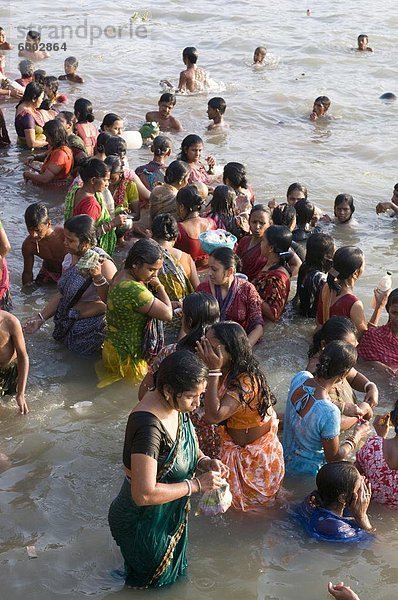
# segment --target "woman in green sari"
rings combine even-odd
[[[110,255],[114,252],[116,245],[117,238],[116,237],[115,228],[125,224],[126,216],[122,214],[117,215],[112,219],[103,198],[102,193],[108,185],[110,176],[109,168],[101,160],[94,158],[83,160],[79,168],[79,174],[83,183],[80,185],[76,180],[68,192],[65,199],[64,214],[65,221],[74,216],[85,214],[93,218],[97,233],[98,245]]]
[[[147,392],[140,403],[131,412],[127,424],[123,454],[123,460],[126,477],[118,496],[111,505],[108,516],[112,535],[120,548],[125,562],[126,586],[143,589],[168,585],[184,574],[187,566],[186,556],[187,538],[187,517],[190,506],[189,497],[194,493],[220,488],[225,483],[223,476],[227,474],[227,468],[218,460],[204,456],[198,448],[193,426],[187,414],[199,406],[201,396],[206,388],[207,369],[193,352],[178,351],[165,358],[157,372],[156,388]],[[197,468],[202,472],[196,476]]]

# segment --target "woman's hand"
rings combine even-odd
[[[364,403],[365,402],[371,406],[372,408],[378,405],[379,399],[379,392],[376,384],[372,383],[368,383],[367,385],[366,392],[364,399]]]
[[[27,170],[23,172],[23,177],[25,182],[27,182],[31,179],[30,178],[31,171]]]
[[[210,155],[205,158],[207,159],[205,159],[209,167],[209,169],[213,169],[215,167],[216,163],[216,158],[212,155]]]
[[[40,317],[36,316],[26,321],[25,322],[22,327],[23,331],[28,334],[32,334],[39,330],[43,322],[40,318]]]
[[[207,338],[203,337],[202,340],[197,342],[196,347],[196,351],[200,359],[205,363],[209,370],[221,370],[223,363],[223,356],[221,350],[221,346],[219,346],[214,350]]]
[[[364,419],[368,422],[373,416],[373,412],[372,408],[369,403],[364,401],[359,406],[358,404],[357,408],[359,412],[358,417]]]
[[[372,291],[374,292],[375,304],[375,308],[383,308],[386,306],[391,289],[385,292],[381,292],[376,288]]]
[[[153,293],[157,291],[160,286],[162,286],[162,284],[158,277],[156,275],[149,280],[148,284],[150,288]]]
[[[95,267],[91,268],[90,270],[90,274],[93,280],[93,281],[98,282],[102,281],[103,277],[102,272],[102,266],[105,259],[102,255],[99,259]]]
[[[343,582],[338,583],[333,585],[330,581],[328,584],[328,590],[331,595],[338,600],[360,600],[359,596],[354,592],[353,592],[349,586],[345,586]]]
[[[353,495],[352,500],[349,506],[350,509],[354,518],[357,522],[360,527],[366,530],[372,529],[371,525],[368,518],[367,513],[371,498],[371,485],[362,476],[362,482],[358,492],[354,492]]]
[[[202,492],[218,489],[225,484],[225,479],[223,479],[218,471],[209,471],[204,473],[197,478],[200,482]]]
[[[127,216],[124,214],[120,213],[113,218],[111,222],[113,226],[113,227],[124,226],[126,222]]]
[[[368,422],[364,423],[359,423],[354,427],[353,432],[353,436],[356,438],[357,442],[361,439],[367,436],[370,432],[370,426]]]
[[[228,466],[224,464],[221,460],[217,459],[211,459],[208,464],[209,466],[209,470],[215,471],[220,473],[221,477],[226,477],[228,476],[230,471]]]
[[[384,415],[377,415],[374,420],[373,422],[373,426],[378,436],[385,438],[387,437],[389,429],[391,422],[390,413],[388,413]]]
[[[318,117],[318,116],[314,110],[310,115],[310,117],[309,117],[311,121],[316,121]]]

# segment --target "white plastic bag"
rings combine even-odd
[[[212,516],[225,513],[231,505],[232,501],[232,496],[229,485],[226,481],[223,486],[216,490],[204,492],[202,498],[200,499],[198,508],[200,513],[207,516]]]

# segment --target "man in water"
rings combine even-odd
[[[5,311],[0,311],[0,396],[11,395],[16,393],[16,399],[21,414],[27,414],[29,411],[25,398],[25,392],[29,368],[29,358],[26,349],[24,337],[21,325],[18,319],[13,315]]]

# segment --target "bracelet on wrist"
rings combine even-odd
[[[97,281],[93,280],[93,284],[95,287],[99,287],[103,286],[107,284],[109,285],[109,284],[105,277],[103,277]]]
[[[366,392],[369,385],[375,385],[374,382],[373,382],[369,380],[365,383],[364,388],[364,392]]]
[[[184,479],[184,481],[187,485],[188,489],[187,495],[186,493],[185,496],[190,497],[192,494],[192,485],[190,480],[186,479]]]
[[[43,324],[46,322],[46,321],[41,312],[40,312],[36,315],[39,317]]]
[[[202,488],[200,480],[199,481],[198,477],[194,477],[193,480],[194,481],[196,481],[198,485],[198,492],[199,494],[202,490]]]
[[[214,370],[208,372],[208,377],[218,377],[222,376],[222,374],[221,370],[216,371]]]
[[[200,457],[197,462],[197,468],[203,460],[209,459],[211,458],[205,455],[204,455]]]
[[[355,451],[356,446],[355,445],[352,440],[348,439],[347,438],[344,442],[344,444],[345,444],[349,445],[353,452],[354,451]]]

